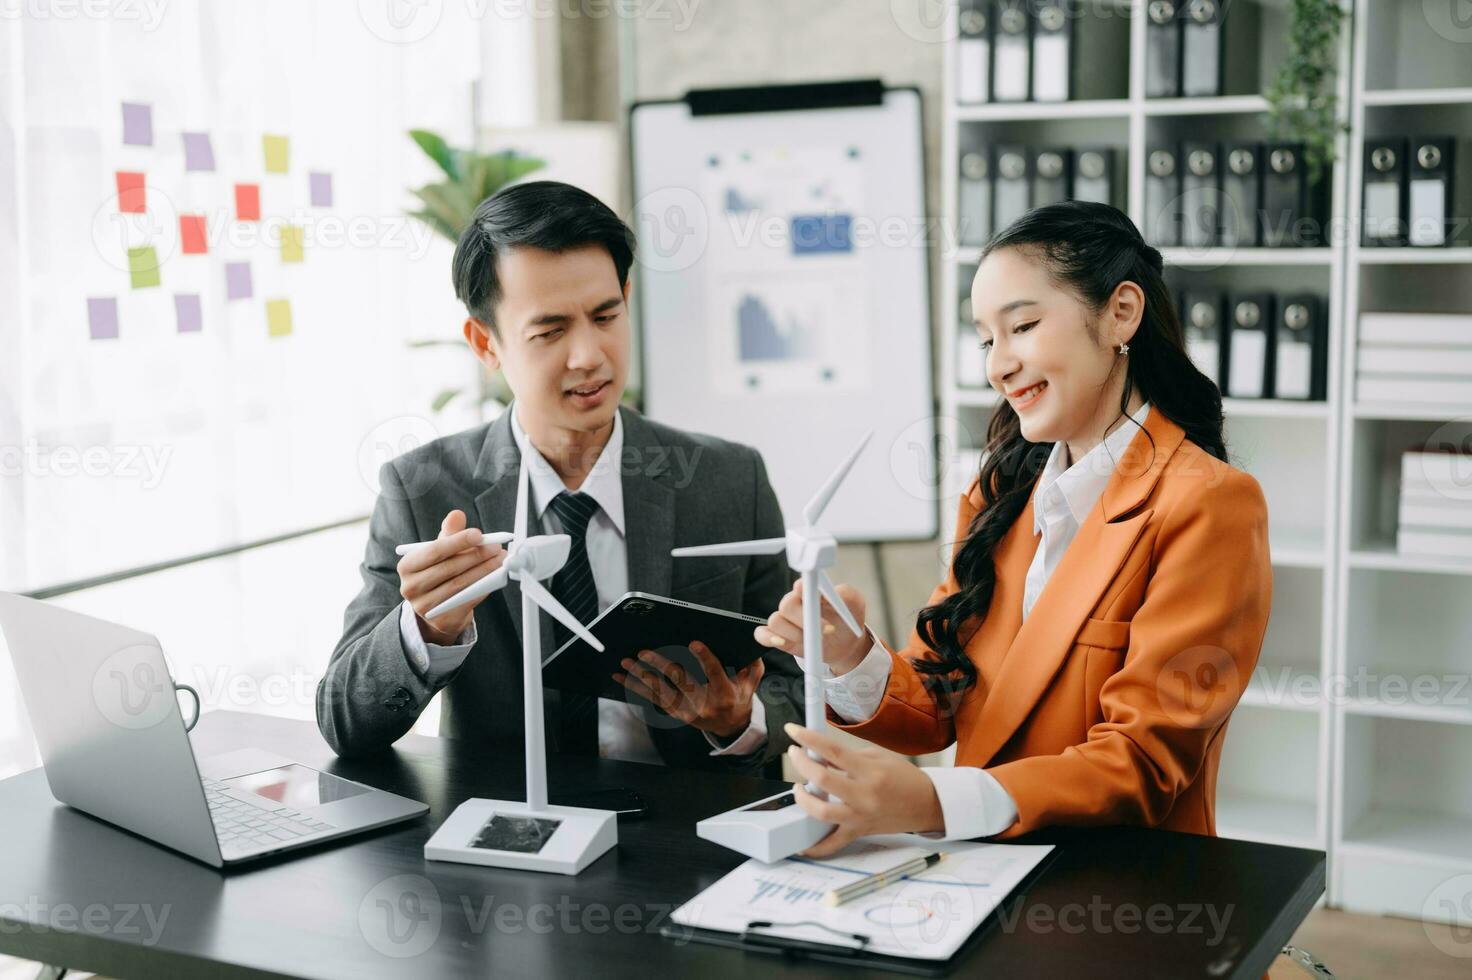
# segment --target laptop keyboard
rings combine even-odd
[[[254,851],[261,848],[288,844],[302,837],[336,829],[334,825],[320,821],[289,808],[271,810],[236,799],[226,794],[230,787],[223,783],[206,778],[202,780],[220,848],[235,853]]]

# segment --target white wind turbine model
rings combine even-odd
[[[616,812],[548,804],[539,610],[544,610],[600,653],[605,647],[540,583],[561,569],[569,556],[571,540],[567,534],[527,536],[528,472],[524,459],[519,473],[514,534],[485,535],[485,540],[508,545],[504,563],[494,572],[433,609],[427,619],[504,587],[509,580],[519,582],[522,596],[526,789],[526,801],[470,799],[460,805],[425,845],[425,858],[500,867],[576,874],[617,843]]]
[[[863,629],[843,601],[826,571],[836,560],[837,545],[834,536],[815,524],[872,436],[867,434],[803,509],[801,527],[789,527],[786,537],[673,549],[674,557],[771,555],[785,550],[790,567],[801,574],[803,597],[803,621],[805,689],[805,726],[814,731],[826,731],[826,713],[821,681],[822,645],[821,597],[826,598],[855,636],[863,636]],[[696,835],[766,862],[783,859],[814,844],[827,835],[834,825],[809,816],[797,805],[790,791],[699,821]],[[809,783],[807,790],[822,798],[823,792]]]

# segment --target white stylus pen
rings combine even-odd
[[[496,532],[483,535],[480,545],[491,544],[504,545],[514,539],[515,535],[510,532]],[[429,541],[414,542],[398,545],[395,550],[397,555],[402,556],[419,549],[436,543],[439,539]]]

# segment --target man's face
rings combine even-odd
[[[466,338],[486,366],[502,371],[518,403],[522,424],[530,430],[560,429],[595,433],[612,422],[627,380],[630,345],[627,285],[620,285],[612,258],[604,248],[594,245],[558,253],[530,247],[506,249],[496,261],[503,294],[495,310],[497,335],[485,331],[473,320],[466,322]]]

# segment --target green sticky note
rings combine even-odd
[[[302,226],[284,225],[281,230],[281,258],[284,263],[302,262],[304,258],[304,230]]]
[[[159,286],[161,282],[159,264],[155,248],[148,246],[128,249],[129,268],[132,288],[136,289]]]
[[[281,135],[263,135],[263,147],[265,163],[265,170],[269,173],[286,173],[288,169],[289,151],[289,137]]]
[[[289,300],[283,299],[267,300],[266,307],[268,330],[268,335],[273,337],[286,336],[291,334],[293,328],[291,307]]]

